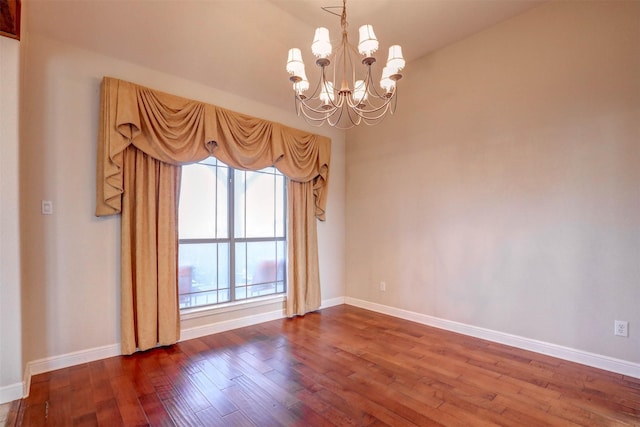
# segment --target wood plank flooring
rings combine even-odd
[[[284,319],[182,342],[176,345],[127,356],[110,358],[38,375],[32,379],[30,396],[22,401],[10,418],[11,425],[24,426],[147,426],[438,426],[640,426],[640,380],[441,330],[342,304],[295,319]]]

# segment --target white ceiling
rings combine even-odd
[[[334,40],[339,35],[340,18],[322,11],[321,6],[341,6],[341,0],[94,0],[32,0],[23,3],[26,24],[24,30],[56,39],[110,56],[283,108],[293,108],[291,88],[284,66],[289,47],[298,47],[302,49],[310,79],[314,79],[309,68],[314,67],[310,47],[315,26],[328,27]],[[380,43],[379,62],[386,60],[386,50],[390,44],[400,44],[408,62],[404,78],[411,78],[411,61],[536,6],[546,0],[348,0],[347,8],[351,42],[357,43],[357,28],[364,23],[372,23]]]

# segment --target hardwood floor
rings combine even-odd
[[[346,305],[342,305],[294,319],[284,319],[192,340],[130,356],[115,357],[43,374],[33,377],[30,396],[22,401],[11,420],[20,426],[61,425],[144,426],[269,426],[288,425],[311,426],[351,425],[364,426],[435,426],[640,426],[640,380],[485,341],[440,330]]]

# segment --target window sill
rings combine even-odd
[[[273,295],[246,300],[228,303],[195,308],[186,308],[180,310],[180,316],[181,320],[193,319],[213,315],[230,312],[243,310],[272,304],[285,301],[286,297],[283,293],[279,295]]]

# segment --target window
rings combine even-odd
[[[286,183],[285,178],[274,166],[257,171],[235,170],[212,157],[198,163],[182,167],[182,174],[179,207],[179,290],[180,308],[194,307],[239,301],[261,296],[284,293],[286,288]]]

